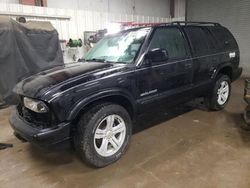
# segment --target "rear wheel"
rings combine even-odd
[[[114,104],[107,103],[103,104],[97,105],[92,108],[80,118],[77,127],[77,131],[74,140],[76,149],[79,154],[83,160],[92,165],[96,167],[103,167],[112,163],[118,160],[125,152],[128,146],[131,137],[132,129],[131,121],[130,117],[128,113],[122,106]]]
[[[228,102],[230,98],[231,92],[231,82],[230,78],[226,75],[219,75],[216,80],[213,88],[212,92],[209,97],[206,98],[207,107],[211,110],[220,110],[224,109]]]

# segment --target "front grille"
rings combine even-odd
[[[51,127],[54,125],[54,122],[51,114],[49,113],[37,113],[30,110],[23,106],[23,104],[19,104],[17,107],[17,110],[20,117],[21,117],[32,126],[39,129],[43,129]]]

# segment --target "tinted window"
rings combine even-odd
[[[178,28],[158,28],[154,33],[154,34],[149,47],[149,50],[157,48],[162,48],[167,50],[170,59],[182,58],[186,56],[185,43],[182,35]]]
[[[222,51],[225,51],[238,49],[238,47],[237,43],[234,38],[233,36],[226,28],[222,27],[209,27],[209,29],[214,35],[217,40],[220,47]]]
[[[193,49],[194,56],[202,56],[211,54],[215,52],[215,48],[212,37],[209,32],[205,27],[203,29],[202,27],[188,26],[189,27],[185,27],[184,29],[186,33],[187,34]]]

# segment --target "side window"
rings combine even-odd
[[[226,28],[222,27],[211,27],[209,28],[212,33],[213,33],[219,44],[222,51],[229,50],[236,50],[238,47],[237,43],[233,36]]]
[[[211,54],[215,52],[215,47],[212,41],[212,37],[211,36],[206,29],[207,28],[203,28],[194,26],[188,26],[184,28],[185,31],[188,36],[190,43],[191,43],[194,55],[195,56],[202,56]]]
[[[186,56],[186,54],[185,43],[182,35],[179,29],[177,28],[159,28],[155,30],[155,31],[149,46],[149,50],[157,48],[162,48],[167,50],[168,52],[169,58],[172,59],[182,58]]]

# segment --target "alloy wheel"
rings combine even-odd
[[[217,92],[217,101],[219,105],[224,105],[227,101],[229,96],[230,88],[229,90],[229,85],[227,81],[222,81],[219,88]]]
[[[119,115],[111,114],[113,115],[109,115],[102,120],[98,125],[95,131],[94,136],[94,144],[96,152],[103,157],[108,157],[113,155],[120,149],[124,142],[126,135],[126,128],[125,121]]]

